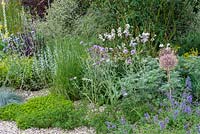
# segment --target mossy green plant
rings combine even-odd
[[[9,105],[2,108],[0,108],[0,119],[7,120],[11,120],[16,121],[18,127],[22,129],[25,129],[33,127],[39,128],[43,128],[56,127],[67,129],[71,129],[75,127],[81,126],[82,124],[86,123],[84,119],[83,112],[80,110],[76,110],[72,102],[68,100],[66,100],[64,96],[51,94],[50,95],[41,97],[37,97],[29,100],[25,103],[20,105]]]

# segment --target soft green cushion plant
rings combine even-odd
[[[0,109],[0,119],[7,120],[12,120],[16,121],[18,127],[22,129],[25,129],[33,127],[41,128],[56,127],[64,128],[69,129],[82,125],[86,121],[82,118],[85,116],[82,116],[82,111],[78,110],[75,110],[75,109],[72,102],[68,100],[66,100],[64,96],[59,96],[51,94],[47,96],[34,98],[29,100],[25,103],[21,105],[9,105]]]

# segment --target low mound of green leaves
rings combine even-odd
[[[0,119],[5,120],[11,120],[16,121],[18,127],[22,129],[25,129],[33,127],[40,128],[58,127],[62,128],[71,129],[75,127],[77,127],[81,125],[85,122],[82,115],[82,112],[75,109],[72,102],[68,100],[66,100],[63,96],[49,95],[47,96],[34,98],[29,100],[25,103],[20,105],[18,104],[13,104],[0,108]]]

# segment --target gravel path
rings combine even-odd
[[[0,134],[95,134],[95,131],[92,129],[88,129],[87,127],[83,127],[77,128],[73,130],[67,131],[55,128],[43,129],[39,129],[33,128],[25,130],[22,130],[18,129],[15,122],[1,121],[0,122]]]
[[[73,130],[64,130],[57,128],[40,129],[36,128],[31,128],[26,130],[22,130],[18,129],[16,124],[15,122],[7,121],[1,121],[0,119],[0,134],[95,134],[95,130],[91,128],[84,127],[80,127]],[[48,90],[44,90],[36,91],[33,92],[29,91],[17,90],[16,93],[21,96],[26,100],[39,96],[44,96],[48,94],[49,93]]]

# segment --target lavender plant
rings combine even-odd
[[[198,121],[199,115],[199,104],[194,101],[191,92],[191,82],[189,78],[189,76],[186,80],[186,87],[182,94],[179,98],[177,98],[170,96],[170,93],[168,93],[167,101],[165,101],[159,105],[162,107],[159,109],[156,115],[146,113],[144,116],[144,119],[147,124],[151,124],[159,133],[163,133],[167,131],[179,129],[183,130],[184,133],[199,133],[199,119]]]

